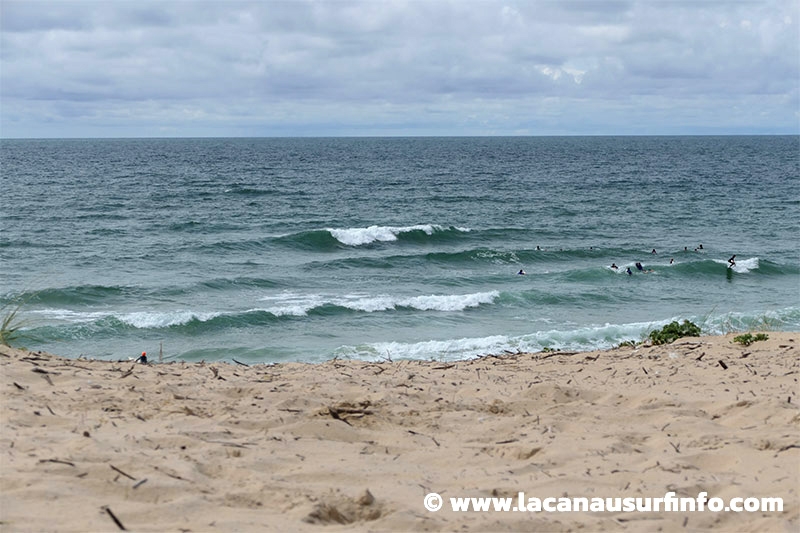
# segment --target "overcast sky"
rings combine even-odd
[[[138,1],[45,2],[1,0],[0,5],[0,137],[320,136],[339,135],[499,135],[800,133],[800,3],[796,0],[752,1],[699,0],[405,1]]]

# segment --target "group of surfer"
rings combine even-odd
[[[641,262],[635,262],[635,266],[637,270],[643,273],[651,273],[655,271],[652,269],[644,269],[644,268]],[[633,273],[630,267],[627,267],[625,271],[627,275],[632,275]],[[611,268],[613,270],[618,271],[619,267],[614,263],[612,263]],[[671,260],[671,264],[675,260]]]
[[[636,262],[634,266],[639,271],[643,273],[651,273],[655,271],[652,269],[644,269],[644,268],[641,262]],[[735,260],[736,255],[735,254],[728,260],[729,268],[732,268],[736,265]],[[615,271],[619,271],[619,267],[613,262],[610,268]],[[627,267],[625,271],[628,275],[634,274],[630,267]],[[526,275],[525,269],[520,269],[517,274],[520,275]],[[700,244],[695,250],[696,252],[704,249],[702,244]],[[657,252],[655,248],[650,253],[656,256]],[[670,265],[674,264],[674,258],[671,258],[669,263]],[[688,251],[688,247],[684,247],[684,251]],[[542,250],[537,245],[536,250]]]

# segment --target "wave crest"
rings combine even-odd
[[[425,311],[431,311],[454,312],[493,303],[501,294],[497,291],[455,295],[427,295],[408,297],[402,297],[386,295],[371,296],[367,295],[351,295],[340,297],[328,297],[317,295],[304,296],[291,294],[264,298],[265,301],[274,301],[275,305],[262,310],[269,312],[277,316],[304,316],[314,311],[329,307],[365,312],[377,312],[394,310],[404,308]]]
[[[445,227],[439,225],[425,224],[419,225],[407,226],[398,227],[394,226],[379,226],[375,225],[364,228],[326,229],[336,240],[345,245],[350,246],[361,246],[377,242],[391,242],[399,240],[400,237],[408,234],[421,233],[429,237],[439,233],[463,233],[471,231],[467,228]]]

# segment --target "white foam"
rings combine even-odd
[[[751,258],[740,260],[735,260],[735,266],[731,269],[735,272],[740,273],[747,273],[751,271],[759,268],[759,261],[758,257]],[[728,265],[728,261],[715,259],[714,262],[721,264]]]
[[[493,303],[501,294],[497,291],[455,295],[427,295],[408,297],[399,297],[387,295],[375,295],[353,294],[343,296],[323,295],[300,295],[292,293],[283,293],[282,295],[262,297],[262,301],[271,301],[275,304],[259,309],[254,309],[268,312],[278,316],[290,315],[295,316],[303,316],[313,309],[326,305],[333,305],[362,312],[376,312],[385,311],[401,308],[410,308],[425,311],[437,311],[450,312],[463,310]]]
[[[446,229],[438,225],[425,224],[419,225],[399,227],[389,226],[379,226],[375,225],[364,228],[347,228],[343,229],[325,228],[336,239],[347,246],[359,246],[376,242],[387,242],[396,241],[399,234],[415,231],[422,231],[428,235],[432,235],[435,231],[441,231]],[[471,231],[467,228],[455,228],[456,230],[464,232]]]
[[[64,309],[42,309],[40,310],[33,310],[29,311],[29,314],[42,316],[46,319],[74,323],[90,322],[111,316],[111,313],[103,312],[80,312]]]
[[[395,308],[397,303],[396,300],[389,296],[362,296],[352,295],[352,296],[340,299],[334,299],[332,303],[349,309],[367,312],[377,312],[390,310]]]
[[[182,310],[180,311],[156,312],[136,312],[123,314],[118,316],[119,320],[124,323],[140,329],[153,328],[165,328],[173,326],[186,324],[194,320],[204,322],[212,319],[220,315],[220,313],[201,313],[192,311]]]
[[[759,330],[763,328],[790,331],[796,331],[796,325],[800,319],[800,307],[788,307],[777,310],[755,310],[747,312],[734,312],[708,317],[703,324],[704,333],[715,335],[723,335],[734,331]]]
[[[222,313],[207,312],[207,313],[184,310],[157,312],[143,311],[119,314],[112,312],[81,312],[64,309],[44,309],[30,311],[30,314],[42,316],[50,320],[62,321],[70,323],[86,323],[113,317],[123,323],[140,329],[149,328],[161,328],[186,324],[196,319],[202,322],[212,319]]]
[[[542,331],[516,337],[498,336],[491,336],[479,338],[463,338],[444,340],[431,340],[412,343],[394,342],[385,342],[356,346],[343,346],[335,351],[336,356],[370,360],[384,358],[422,360],[426,359],[443,360],[461,360],[487,354],[501,354],[506,351],[539,352],[546,348],[557,350],[570,350],[587,351],[597,349],[607,349],[628,340],[641,341],[646,333],[668,322],[621,323],[582,327],[571,330],[556,330]]]
[[[495,299],[499,297],[499,291],[492,291],[469,294],[459,295],[438,295],[420,296],[402,299],[397,302],[397,306],[408,307],[421,310],[450,311],[460,311],[469,308],[477,307],[483,304],[488,304],[493,303]]]
[[[336,352],[337,356],[371,360],[383,357],[402,359],[447,359],[462,359],[490,353],[501,353],[504,347],[508,345],[509,340],[505,335],[480,338],[467,338],[447,340],[433,340],[414,343],[387,342],[351,347],[340,347]]]

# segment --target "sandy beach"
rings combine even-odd
[[[583,353],[506,354],[453,363],[409,361],[368,362],[335,360],[320,364],[245,365],[222,363],[135,364],[60,357],[1,347],[2,399],[0,531],[286,531],[797,531],[800,527],[800,333],[768,332],[769,339],[744,346],[733,342],[733,336],[682,338],[672,344]],[[538,497],[663,497],[668,491],[690,499],[702,492],[721,499],[783,497],[784,512],[453,512],[447,502],[439,512],[426,511],[422,499],[433,491],[445,497]]]

